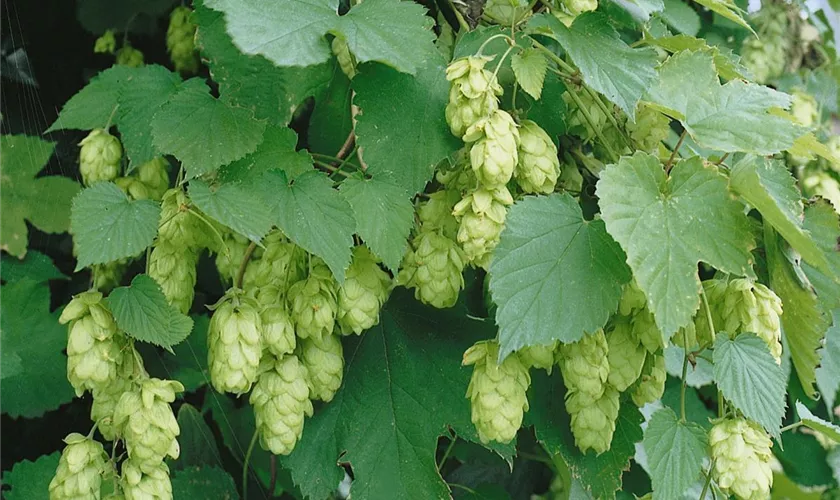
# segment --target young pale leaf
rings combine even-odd
[[[796,401],[795,405],[797,413],[803,425],[811,429],[821,433],[825,437],[837,442],[840,442],[840,427],[837,426],[815,415],[803,404],[799,401]]]
[[[728,49],[717,46],[712,46],[704,39],[688,35],[676,35],[663,37],[647,39],[647,43],[653,46],[659,47],[671,53],[677,53],[683,51],[699,51],[710,54],[713,58],[715,68],[720,76],[726,80],[730,80],[738,78],[746,79],[747,70],[740,64],[738,56],[734,55]],[[682,6],[687,7],[685,3],[681,2],[676,2]],[[695,12],[689,8],[689,11],[696,16]]]
[[[792,175],[783,162],[763,157],[746,156],[733,167],[730,174],[730,188],[760,212],[764,221],[769,222],[802,257],[823,271],[827,271],[828,264],[825,256],[807,231],[802,226],[804,215],[800,192]]]
[[[109,122],[113,124],[113,119],[118,108],[120,91],[123,85],[135,73],[135,69],[120,65],[115,65],[98,74],[83,88],[65,103],[57,119],[44,133],[65,129],[71,129],[88,130],[105,127]]]
[[[547,61],[545,55],[536,48],[528,48],[511,56],[511,65],[518,83],[526,93],[535,99],[540,99],[546,74],[547,66]]]
[[[551,14],[536,15],[527,25],[542,34],[546,31],[561,44],[580,71],[584,82],[593,89],[601,93],[618,106],[634,120],[637,103],[655,82],[657,58],[655,50],[648,48],[631,48],[622,40],[604,15],[593,13],[586,13],[575,18],[573,24],[568,28]]]
[[[263,196],[256,195],[260,188],[252,182],[233,182],[212,186],[203,180],[195,179],[190,182],[189,189],[190,198],[194,204],[206,214],[254,242],[259,242],[271,228],[273,224],[273,211]]]
[[[14,418],[20,417],[31,418],[39,417],[47,411],[53,410],[73,399],[73,391],[66,378],[66,358],[62,352],[67,346],[67,328],[58,323],[58,312],[50,313],[50,293],[47,284],[24,278],[14,283],[3,285],[0,291],[3,303],[0,319],[0,389],[3,395],[2,412]]]
[[[678,32],[691,36],[695,36],[700,31],[701,23],[700,17],[696,11],[687,4],[679,0],[664,0],[664,10],[658,14],[666,24]]]
[[[387,267],[396,274],[405,251],[409,234],[414,225],[414,213],[411,198],[404,189],[378,177],[371,179],[364,179],[359,176],[354,176],[345,180],[340,187],[340,193],[352,208],[357,222],[357,232],[374,254],[380,258]]]
[[[7,485],[12,489],[3,491],[3,497],[7,500],[28,500],[48,498],[49,494],[49,485],[56,472],[61,454],[57,451],[49,455],[43,455],[33,462],[28,460],[23,460],[14,464],[13,468],[3,473],[2,484]]]
[[[742,14],[744,11],[732,0],[693,0],[701,5],[747,29],[755,36],[755,33],[750,25],[743,19]]]
[[[292,241],[306,250],[324,259],[338,281],[343,283],[345,270],[349,266],[356,223],[352,215],[352,209],[324,174],[314,171],[306,173],[289,183],[282,172],[274,171],[269,178],[277,200],[274,206],[274,222]]]
[[[840,255],[837,245],[840,234],[840,218],[830,203],[824,200],[818,200],[805,208],[805,217],[803,227],[809,232],[816,243],[828,260],[828,273],[823,272],[813,267],[807,262],[801,262],[802,269],[813,287],[822,304],[827,309],[835,309],[840,308]]]
[[[234,480],[225,470],[218,467],[209,466],[193,467],[175,472],[174,476],[171,481],[172,487],[172,498],[206,498],[231,499],[240,498]],[[217,465],[221,464],[220,460]]]
[[[605,325],[609,317],[617,308],[622,286],[632,278],[624,262],[625,256],[616,242],[607,234],[602,221],[586,222],[576,200],[567,194],[555,194],[542,197],[526,197],[510,209],[502,235],[489,270],[491,294],[497,307],[496,321],[499,326],[500,357],[526,346],[547,344],[556,339],[566,342],[573,342]]]
[[[4,135],[0,139],[0,168],[2,172],[0,184],[0,248],[15,257],[22,258],[26,255],[28,242],[28,229],[25,222],[27,220],[40,230],[49,233],[58,233],[66,231],[69,226],[68,209],[73,198],[78,193],[80,186],[74,180],[60,176],[36,177],[52,155],[54,144],[34,136]]]
[[[106,299],[119,328],[132,338],[169,349],[184,340],[191,332],[193,325],[193,320],[170,305],[157,282],[146,274],[140,274],[133,279],[130,286],[115,288]]]
[[[452,135],[445,119],[444,109],[448,101],[449,85],[445,78],[444,68],[445,64],[440,54],[436,52],[428,57],[417,69],[416,77],[412,77],[381,65],[367,65],[353,81],[353,87],[356,92],[354,103],[362,109],[355,128],[358,145],[364,149],[364,159],[370,175],[387,174],[400,186],[412,194],[421,191],[432,176],[436,164],[462,146],[462,142]]]
[[[668,177],[657,157],[638,151],[633,157],[623,157],[617,165],[610,165],[602,173],[596,189],[607,230],[621,245],[638,284],[645,294],[658,326],[666,340],[681,327],[688,324],[699,306],[700,281],[697,274],[697,265],[700,260],[720,270],[738,275],[752,275],[750,250],[755,246],[741,204],[728,194],[726,178],[713,166],[706,166],[701,158],[695,157],[677,162]]]
[[[233,106],[212,97],[206,84],[197,78],[184,83],[181,88],[154,116],[151,126],[153,144],[160,152],[176,156],[182,163],[190,178],[213,171],[220,166],[243,157],[256,149],[261,140],[266,126],[264,122],[256,120],[250,110]]]
[[[79,193],[73,200],[70,215],[70,226],[77,252],[77,271],[94,264],[101,264],[137,255],[151,245],[157,233],[160,213],[159,204],[149,200],[131,200],[121,189],[111,182],[99,182]]]
[[[654,413],[649,422],[645,431],[643,444],[647,457],[654,493],[658,499],[681,498],[683,494],[702,474],[703,461],[707,454],[708,441],[706,431],[700,426],[691,422],[682,422],[670,408],[663,408]]]
[[[204,4],[215,10],[224,12],[227,20],[227,30],[236,45],[246,54],[261,54],[279,66],[306,66],[326,62],[331,56],[329,44],[324,35],[329,32],[346,39],[351,51],[359,62],[378,61],[393,67],[399,71],[413,74],[422,63],[424,56],[436,50],[433,44],[434,34],[430,29],[430,19],[425,16],[425,10],[421,5],[393,0],[374,0],[355,5],[346,15],[338,16],[338,2],[334,0],[319,0],[313,1],[295,0],[267,5],[259,0],[206,0]]]
[[[36,250],[30,250],[23,259],[18,259],[8,254],[3,254],[0,258],[0,275],[5,283],[10,284],[27,278],[39,283],[51,280],[66,280],[70,278],[62,273],[55,265],[50,257]]]
[[[712,54],[701,51],[684,51],[671,56],[659,69],[659,80],[649,93],[647,99],[657,104],[667,113],[681,121],[686,130],[699,145],[724,152],[745,152],[767,155],[788,149],[806,130],[786,118],[770,113],[772,108],[789,108],[791,96],[763,86],[736,79],[721,86],[715,67]]]
[[[838,389],[840,389],[840,310],[835,310],[833,314],[833,324],[827,331],[825,337],[825,345],[821,353],[820,364],[816,371],[816,383],[822,397],[825,401],[827,408],[834,408]]]
[[[728,400],[748,418],[760,424],[772,435],[778,439],[785,408],[786,379],[782,368],[777,364],[764,340],[751,333],[742,333],[732,340],[725,332],[716,336],[713,358],[716,384],[724,397]]]

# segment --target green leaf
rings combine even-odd
[[[283,171],[288,179],[293,180],[301,174],[313,170],[312,156],[305,150],[296,151],[297,137],[294,131],[286,127],[268,126],[265,131],[263,140],[254,152],[221,168],[219,172],[219,180],[223,182],[250,181],[262,184],[262,175],[270,170],[279,169]],[[256,189],[258,185],[252,185]]]
[[[73,200],[70,216],[71,228],[77,253],[77,271],[91,265],[105,263],[137,255],[151,245],[157,233],[160,211],[159,204],[149,200],[131,200],[121,189],[111,182],[99,182],[79,193]]]
[[[207,362],[208,357],[207,332],[209,324],[209,318],[205,315],[193,315],[191,317],[194,323],[193,332],[182,342],[173,347],[170,352],[161,352],[150,344],[136,344],[137,348],[144,354],[145,365],[150,374],[154,377],[178,380],[184,385],[186,393],[193,392],[201,387],[210,383]],[[148,351],[149,355],[145,355],[144,348]]]
[[[750,31],[755,35],[755,33],[750,25],[743,19],[742,15],[744,11],[732,0],[694,0],[694,1],[729,20],[734,22]]]
[[[699,356],[695,358],[693,363],[689,363],[686,374],[686,385],[690,387],[699,388],[712,383],[714,379],[713,372],[713,365],[705,358]],[[666,362],[666,368],[669,374],[676,378],[681,378],[684,358],[684,351],[681,347],[671,344],[666,347],[664,351]]]
[[[14,283],[5,285],[0,288],[2,299],[2,313],[0,317],[0,374],[0,391],[3,395],[2,412],[12,417],[35,418],[72,400],[74,394],[66,378],[66,358],[62,352],[65,348],[67,339],[66,328],[58,324],[58,312],[50,314],[50,295],[48,285],[27,279],[23,279]]]
[[[180,430],[178,441],[180,448],[180,456],[172,462],[172,469],[176,471],[196,467],[211,466],[223,463],[212,431],[204,420],[202,414],[193,406],[189,404],[183,404],[178,411],[177,420]]]
[[[730,174],[730,188],[760,212],[764,221],[769,222],[803,258],[826,272],[828,264],[825,256],[806,230],[802,226],[804,211],[800,192],[792,175],[783,162],[763,157],[746,156],[733,167]]]
[[[337,0],[292,1],[267,5],[259,0],[205,0],[208,7],[225,13],[228,32],[237,46],[246,54],[261,54],[279,66],[306,66],[326,62],[331,56],[329,45],[324,35],[328,32],[345,37],[351,51],[359,62],[375,61],[387,64],[402,72],[413,73],[422,65],[423,56],[436,50],[433,44],[434,34],[430,29],[430,19],[426,17],[424,6],[395,0],[375,0],[356,5],[345,15],[339,17]]]
[[[815,431],[820,432],[823,436],[836,442],[840,440],[840,427],[837,426],[817,416],[813,415],[811,411],[804,405],[800,401],[796,401],[795,408],[803,425]]]
[[[701,26],[701,20],[697,12],[684,2],[680,0],[664,0],[664,10],[658,14],[665,22],[669,26],[678,32],[693,36],[697,35]]]
[[[198,179],[190,181],[189,190],[190,198],[194,204],[206,214],[238,233],[243,235],[255,242],[259,242],[266,235],[273,225],[272,212],[263,196],[255,196],[255,190],[257,186],[250,182],[241,182],[225,183],[212,186],[206,182]]]
[[[532,388],[529,394],[530,409],[526,416],[526,425],[533,425],[538,440],[551,455],[559,453],[568,466],[573,477],[579,479],[582,485],[594,498],[603,499],[615,498],[615,492],[622,486],[622,472],[630,468],[630,459],[636,454],[635,444],[644,438],[640,425],[643,420],[641,413],[632,402],[626,401],[621,405],[610,449],[599,455],[591,452],[583,454],[578,449],[570,429],[570,418],[564,407],[565,390],[559,371],[555,371],[551,377],[546,376],[542,371],[532,372]]]
[[[211,172],[220,166],[241,158],[255,150],[261,141],[266,122],[256,120],[250,110],[233,106],[212,97],[206,84],[196,78],[184,83],[181,89],[155,114],[151,124],[153,143],[162,153],[173,154],[181,161],[189,176],[193,177]]]
[[[460,434],[462,428],[471,428],[469,403],[465,396],[471,369],[459,367],[462,353],[475,340],[491,336],[492,332],[484,323],[471,320],[451,310],[436,310],[419,305],[406,290],[397,289],[383,311],[380,324],[367,331],[364,336],[345,341],[346,368],[343,385],[331,403],[321,408],[306,424],[302,438],[291,455],[279,458],[283,467],[289,470],[305,497],[323,498],[333,491],[343,474],[336,466],[336,459],[350,463],[355,477],[352,488],[354,498],[448,498],[450,493],[435,464],[435,452],[438,436],[445,433],[449,424]]]
[[[805,392],[809,397],[816,398],[816,391],[814,385],[816,381],[815,370],[819,363],[818,349],[822,348],[822,341],[831,321],[831,317],[812,290],[804,288],[784,254],[781,241],[772,230],[765,227],[765,245],[771,289],[780,297],[783,303],[784,312],[781,317],[782,328],[796,373]]]
[[[275,223],[292,241],[306,250],[324,259],[338,281],[343,283],[345,270],[350,263],[351,249],[356,225],[350,206],[338,192],[332,188],[330,180],[320,172],[313,171],[301,175],[291,183],[287,182],[284,174],[275,171],[271,179],[276,198],[274,209]]]
[[[825,345],[821,353],[819,366],[816,370],[816,383],[828,409],[834,409],[837,393],[840,388],[840,310],[835,310],[832,315],[833,319],[832,326],[827,331],[825,337]]]
[[[222,468],[210,466],[202,466],[177,471],[172,479],[172,497],[181,499],[198,498],[211,498],[221,500],[234,500],[240,498],[233,478]]]
[[[662,409],[655,412],[649,421],[644,434],[644,447],[647,457],[654,492],[657,498],[679,498],[701,476],[703,463],[707,453],[708,442],[706,431],[697,424],[680,421],[671,409]]]
[[[57,268],[50,257],[42,253],[35,250],[30,250],[23,259],[18,259],[6,254],[2,254],[2,265],[0,265],[0,271],[3,281],[8,284],[16,282],[27,278],[33,281],[40,283],[50,280],[63,280],[70,279]]]
[[[308,145],[309,150],[315,153],[334,155],[338,152],[354,128],[352,112],[352,99],[353,93],[350,87],[351,83],[349,79],[341,70],[336,60],[330,64],[331,77],[326,87],[315,96],[315,106],[309,121],[307,133]]]
[[[782,465],[786,475],[798,484],[805,486],[825,486],[833,483],[832,472],[827,462],[827,452],[816,438],[812,435],[799,432],[784,432],[782,436],[781,442],[773,446],[773,453]]]
[[[727,80],[732,80],[737,78],[746,79],[747,70],[740,63],[740,58],[724,47],[710,45],[705,39],[687,35],[676,35],[645,40],[649,44],[661,48],[671,53],[678,53],[684,51],[699,51],[711,55],[716,69],[720,76]],[[683,2],[676,1],[679,5],[686,6]],[[690,12],[696,16],[695,12],[689,8]]]
[[[379,257],[386,266],[395,273],[397,272],[406,248],[409,234],[414,225],[414,212],[411,198],[405,190],[380,177],[369,179],[356,175],[345,180],[340,187],[340,193],[352,208],[357,224],[356,232],[375,255]]]
[[[752,333],[741,333],[734,340],[725,334],[718,334],[715,340],[713,357],[716,383],[723,396],[742,412],[744,416],[760,424],[772,435],[779,439],[781,423],[785,412],[786,379],[784,373],[771,354],[767,345],[763,340]]]
[[[130,286],[115,288],[106,299],[120,329],[133,338],[169,349],[184,340],[192,331],[193,320],[169,304],[158,283],[148,275],[140,274],[133,278]]]
[[[713,166],[705,166],[701,158],[695,157],[677,162],[668,177],[657,157],[638,151],[631,157],[623,157],[617,165],[610,165],[602,173],[596,188],[602,215],[608,231],[621,245],[627,255],[627,261],[640,288],[644,291],[658,326],[667,341],[680,327],[688,324],[699,306],[700,282],[697,273],[697,263],[703,261],[720,270],[738,275],[752,275],[750,251],[754,246],[749,224],[740,204],[728,194],[726,178]]]
[[[362,109],[355,128],[358,144],[364,151],[363,157],[368,166],[368,172],[374,176],[387,173],[397,184],[413,194],[422,190],[427,182],[432,178],[434,167],[442,160],[461,147],[462,143],[452,135],[445,119],[444,109],[448,101],[449,85],[445,78],[444,63],[439,53],[434,52],[419,66],[415,78],[381,65],[365,65],[353,81],[353,87],[356,92],[354,103]]]
[[[528,23],[529,27],[537,30],[541,35],[546,29],[560,43],[576,66],[580,69],[584,84],[601,93],[618,106],[634,120],[637,103],[655,82],[657,58],[655,50],[648,48],[632,48],[625,43],[603,15],[595,13],[586,13],[575,18],[573,24],[568,28],[550,13],[536,16]]]
[[[105,127],[113,118],[119,102],[119,97],[122,86],[134,73],[134,69],[120,65],[115,65],[98,74],[83,88],[65,103],[57,119],[44,133],[65,129],[71,129],[88,130]]]
[[[816,243],[828,260],[828,272],[826,273],[814,268],[807,262],[802,262],[802,269],[813,287],[821,303],[826,309],[833,309],[840,308],[840,252],[837,247],[837,242],[840,237],[840,218],[830,203],[824,200],[819,200],[806,207],[803,226],[809,232]]]
[[[510,208],[502,235],[489,270],[491,294],[497,307],[496,322],[499,326],[500,357],[525,346],[547,344],[556,338],[566,343],[573,342],[605,325],[609,317],[617,308],[622,286],[632,278],[624,262],[625,256],[616,242],[607,234],[602,221],[587,222],[574,198],[566,193],[540,197],[527,197]]]
[[[511,56],[511,65],[517,81],[524,91],[535,99],[540,99],[547,70],[547,61],[545,55],[536,48],[527,48]]]
[[[49,485],[56,472],[60,457],[60,453],[56,452],[49,455],[43,455],[35,461],[23,460],[14,464],[12,468],[3,474],[2,483],[11,487],[11,490],[3,490],[3,497],[7,500],[30,500],[47,499],[49,495]]]
[[[567,129],[566,120],[567,106],[562,97],[566,89],[565,85],[555,73],[548,73],[545,79],[542,96],[539,100],[534,100],[527,96],[523,96],[529,105],[524,107],[528,118],[540,125],[557,144],[559,136],[564,135]]]
[[[636,22],[645,23],[649,21],[652,13],[661,12],[664,8],[663,0],[612,0],[612,2],[624,9]]]
[[[60,233],[66,231],[69,226],[68,210],[72,198],[76,195],[80,186],[73,180],[60,176],[36,177],[52,155],[54,144],[33,136],[24,136],[2,135],[0,139],[0,168],[2,172],[0,179],[0,188],[3,194],[0,199],[0,248],[20,259],[26,255],[28,240],[28,229],[24,220],[30,221],[36,228],[48,233]]]
[[[745,152],[767,155],[788,149],[806,130],[784,117],[771,114],[771,108],[789,108],[791,96],[763,86],[736,80],[720,85],[712,54],[700,51],[695,52],[685,51],[672,56],[659,68],[659,81],[650,91],[648,99],[663,107],[664,111],[680,121],[691,136],[701,146],[725,152]]]

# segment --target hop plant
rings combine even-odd
[[[522,190],[526,193],[535,193],[548,194],[552,193],[560,175],[560,165],[557,148],[546,132],[534,122],[529,120],[525,120],[521,122],[519,130],[520,140],[518,155],[519,159],[514,172],[515,179]]]
[[[497,24],[509,27],[517,24],[528,18],[531,14],[528,2],[524,0],[488,0],[484,7],[483,15],[493,22]]]
[[[218,392],[228,392],[239,395],[248,392],[258,376],[259,364],[262,352],[262,321],[258,311],[259,307],[255,300],[244,295],[240,290],[230,289],[215,308],[208,329],[208,361],[211,383]]]
[[[769,350],[779,364],[780,363],[782,347],[781,342],[781,328],[780,317],[782,313],[782,301],[772,290],[761,284],[748,279],[734,279],[727,283],[723,301],[719,306],[721,324],[715,323],[718,330],[723,330],[733,336],[743,332],[750,332],[754,333],[767,343]]]
[[[135,464],[155,466],[163,461],[165,457],[178,458],[180,450],[177,438],[181,431],[170,405],[175,399],[177,393],[184,391],[184,386],[178,381],[153,378],[146,378],[138,381],[132,389],[122,394],[114,410],[114,425],[124,439],[130,460]]]
[[[104,388],[117,378],[125,360],[125,349],[128,344],[127,338],[119,331],[113,318],[102,299],[102,293],[91,291],[76,295],[66,307],[58,320],[62,324],[69,323],[67,349],[67,376],[77,395],[81,396],[86,390],[94,390]]]
[[[302,339],[312,338],[320,341],[333,333],[337,311],[337,293],[338,285],[326,264],[320,258],[312,257],[311,271],[308,277],[292,285],[288,293],[289,305],[297,336]]]
[[[168,466],[164,462],[156,463],[139,463],[130,458],[122,463],[122,474],[120,484],[125,500],[172,500],[173,496]]]
[[[120,163],[122,156],[122,147],[118,139],[103,129],[94,129],[79,143],[80,149],[79,163],[82,180],[86,186],[101,181],[112,181],[116,179],[119,173]]]
[[[439,231],[442,235],[455,240],[459,224],[457,219],[453,215],[454,206],[460,201],[460,192],[453,189],[444,189],[430,194],[427,200],[419,204],[417,208],[417,213],[421,229],[425,231]]]
[[[346,38],[342,36],[336,36],[331,43],[331,49],[333,54],[335,55],[341,70],[349,79],[353,79],[356,74],[356,60],[352,53],[350,52],[348,43]]]
[[[118,430],[114,420],[114,413],[118,403],[124,393],[129,392],[136,389],[134,382],[128,378],[120,376],[111,382],[111,383],[99,389],[92,390],[93,402],[91,406],[91,420],[98,423],[98,428],[104,438],[109,441],[113,441],[118,436]]]
[[[555,341],[547,345],[535,345],[527,346],[517,351],[517,354],[524,365],[528,368],[544,369],[550,374],[555,363],[555,352],[559,343]]]
[[[464,286],[463,270],[465,265],[464,253],[455,241],[434,231],[422,230],[412,239],[411,246],[403,260],[402,267],[397,279],[398,284],[415,289],[415,298],[436,308],[450,308],[457,302],[460,291]]]
[[[664,392],[667,375],[664,356],[661,351],[657,353],[648,353],[637,384],[631,394],[632,399],[637,406],[641,407],[648,403],[654,402],[661,398]]]
[[[583,110],[577,104],[569,92],[573,92],[573,90],[567,90],[562,96],[567,108],[567,124],[569,134],[578,136],[585,142],[591,142],[596,136],[596,130],[604,130],[607,126],[607,117],[601,108],[587,92],[576,93],[576,95],[581,102]],[[585,113],[587,112],[592,123],[591,125],[587,119]]]
[[[343,348],[339,337],[335,335],[325,335],[322,340],[310,339],[302,339],[299,343],[298,357],[305,367],[308,375],[307,381],[309,385],[309,396],[311,400],[331,401],[341,385],[344,367]]]
[[[164,157],[158,157],[140,165],[132,174],[146,187],[149,195],[148,199],[161,200],[169,187],[169,163]]]
[[[772,442],[765,432],[757,424],[743,418],[732,418],[719,421],[711,430],[709,436],[714,467],[713,476],[724,493],[731,494],[742,500],[757,500],[769,498],[773,479],[773,474],[770,463]]]
[[[346,335],[351,333],[360,334],[378,323],[380,311],[387,299],[391,281],[388,275],[380,268],[376,259],[366,246],[358,246],[353,249],[352,261],[346,273],[344,283],[339,287],[337,297],[337,321],[342,333]]]
[[[170,304],[183,313],[187,313],[190,309],[194,299],[196,279],[196,268],[199,256],[196,251],[188,247],[184,247],[170,240],[159,238],[152,250],[149,257],[149,268],[148,275],[157,281],[161,288],[165,297]]]
[[[609,371],[608,380],[609,384],[616,389],[623,392],[629,387],[640,377],[647,353],[644,347],[633,334],[632,327],[628,321],[619,318],[614,324],[611,330],[607,335]]]
[[[264,367],[250,396],[250,402],[254,409],[257,430],[261,446],[275,455],[287,455],[292,452],[303,431],[305,417],[312,415],[313,411],[307,379],[307,370],[295,355],[289,355],[275,359],[270,357],[264,361]]]
[[[651,107],[646,105],[640,105],[637,110],[636,115],[635,122],[628,121],[625,126],[630,137],[637,149],[656,154],[661,142],[666,139],[670,131],[670,120],[667,116]]]
[[[501,364],[497,363],[499,352],[498,342],[492,341],[483,341],[475,344],[464,353],[462,366],[474,365],[471,379],[465,396],[471,400],[471,419],[477,430],[480,440],[484,443],[495,441],[502,443],[510,442],[514,438],[522,423],[524,412],[528,410],[527,391],[530,384],[530,375],[527,367],[516,353],[508,355]]]
[[[139,67],[144,65],[144,56],[142,52],[134,48],[130,45],[126,45],[117,51],[116,56],[116,64],[129,67]]]
[[[196,25],[191,22],[190,18],[192,11],[189,7],[183,6],[178,6],[172,11],[166,37],[167,49],[173,62],[176,71],[191,74],[197,72],[199,64],[198,54],[195,49],[195,41]]]
[[[558,362],[566,386],[570,391],[582,393],[579,397],[582,405],[586,398],[590,401],[594,401],[600,398],[604,391],[609,374],[608,345],[604,331],[599,329],[595,333],[584,335],[579,341],[569,344],[561,344],[558,351],[559,358]]]
[[[518,149],[520,141],[519,131],[512,117],[506,111],[496,110],[487,118],[479,121],[467,129],[463,139],[468,142],[476,141],[470,149],[470,162],[474,173],[480,184],[487,188],[503,187],[511,179],[518,161]]]
[[[94,53],[114,54],[116,47],[116,40],[114,32],[112,30],[108,30],[96,39],[94,46]]]
[[[56,472],[49,485],[49,496],[50,500],[98,499],[100,495],[102,476],[107,470],[107,456],[101,443],[77,433],[71,433],[64,440],[66,446],[62,452]]]
[[[450,84],[449,101],[445,110],[445,117],[454,136],[463,137],[468,128],[498,110],[498,101],[496,96],[501,95],[503,91],[494,74],[484,68],[491,57],[472,56],[458,59],[449,64],[446,71],[446,76]]]
[[[485,268],[489,265],[489,261],[492,250],[497,246],[507,213],[507,207],[513,203],[513,199],[506,187],[502,186],[494,189],[479,188],[465,196],[454,208],[453,213],[460,221],[457,240],[461,244],[468,261]]]
[[[262,343],[264,348],[277,357],[294,352],[296,345],[296,341],[294,325],[285,305],[275,304],[262,309],[260,315],[262,326]]]
[[[591,400],[589,395],[577,391],[573,391],[567,394],[565,405],[568,412],[571,417],[571,429],[575,439],[576,446],[584,453],[590,449],[599,454],[609,450],[616,425],[620,405],[619,400],[619,391],[608,385],[604,389],[603,394],[595,400]]]

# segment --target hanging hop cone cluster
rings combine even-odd
[[[169,469],[164,461],[156,464],[138,463],[130,458],[123,462],[120,484],[125,500],[165,500],[173,498],[172,487],[169,475]]]
[[[761,37],[750,36],[745,38],[740,52],[741,56],[741,62],[751,74],[754,81],[758,83],[766,83],[780,76],[785,70],[787,62],[787,55],[791,48],[793,38],[789,35],[789,22],[784,4],[766,4],[756,15],[753,22]]]
[[[760,425],[743,418],[730,418],[719,421],[710,431],[709,440],[714,467],[712,475],[724,493],[731,494],[742,500],[762,500],[770,497],[770,489],[773,483],[773,472],[770,466],[772,442]]]
[[[79,163],[83,183],[88,186],[101,181],[112,181],[116,179],[119,173],[123,150],[119,140],[103,129],[94,129],[79,144],[80,148]]]
[[[113,30],[108,30],[95,40],[94,49],[94,53],[111,54],[115,53],[116,47],[116,38]]]
[[[172,11],[166,37],[167,49],[173,62],[176,71],[183,73],[192,74],[198,71],[199,61],[198,55],[195,49],[195,41],[196,25],[190,21],[192,11],[189,7],[183,6],[178,6]]]
[[[116,64],[118,65],[130,67],[139,67],[144,65],[144,56],[142,52],[134,48],[131,45],[127,44],[116,52]]]
[[[560,175],[560,165],[557,148],[546,132],[534,122],[529,120],[523,120],[520,125],[519,132],[520,136],[519,161],[515,169],[514,174],[517,183],[523,192],[531,194],[549,194],[553,192]]]
[[[177,394],[185,389],[179,381],[146,378],[137,382],[134,388],[122,395],[114,411],[114,422],[125,442],[129,458],[135,463],[155,466],[163,462],[165,457],[178,458],[180,451],[177,437],[180,433],[180,428],[170,406]]]
[[[99,498],[103,474],[108,470],[107,456],[101,443],[77,433],[72,433],[64,439],[66,446],[62,452],[56,472],[49,485],[49,500],[73,500],[81,498]]]
[[[149,199],[158,201],[162,200],[163,196],[169,187],[169,163],[164,157],[158,157],[141,165],[130,174],[116,179],[115,182],[122,190],[132,198],[136,200],[142,200]]]
[[[403,260],[397,282],[409,288],[415,288],[415,299],[437,308],[446,308],[454,306],[457,301],[460,291],[464,286],[463,270],[466,262],[464,253],[456,241],[433,229],[426,230],[421,223],[420,229],[410,243],[410,247]]]
[[[640,104],[636,111],[635,118],[635,122],[629,120],[626,124],[626,129],[636,149],[648,152],[652,154],[657,154],[660,143],[668,137],[670,130],[670,118],[649,106]]]
[[[312,415],[313,409],[310,397],[306,367],[300,363],[296,356],[290,355],[274,359],[267,356],[263,362],[262,372],[250,396],[250,402],[254,409],[257,430],[262,447],[274,454],[285,455],[291,453],[302,434],[304,425],[304,417]]]
[[[486,64],[493,58],[478,56],[457,59],[449,65],[446,71],[446,77],[450,84],[449,101],[445,110],[446,119],[453,134],[458,137],[462,137],[468,129],[481,120],[489,116],[498,109],[498,103],[497,96],[501,95],[503,91],[493,73],[485,69]]]

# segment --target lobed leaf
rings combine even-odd
[[[706,431],[696,423],[680,421],[672,410],[666,408],[656,411],[650,419],[645,430],[643,443],[653,484],[653,491],[657,498],[681,498],[684,492],[701,477],[704,460],[707,456],[708,440]]]

